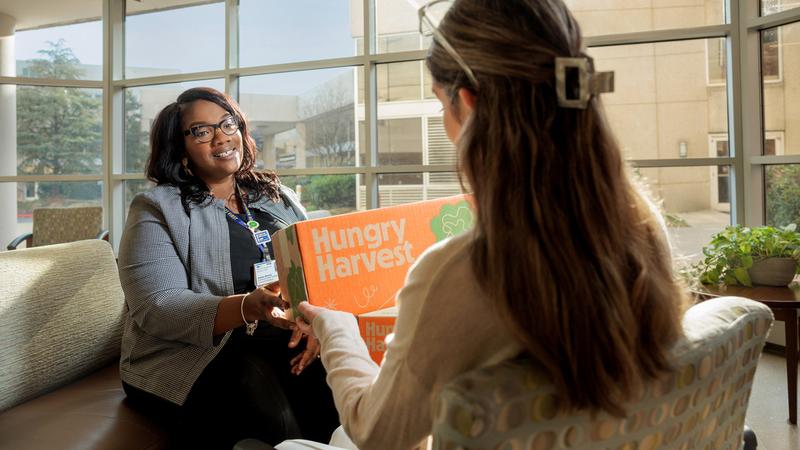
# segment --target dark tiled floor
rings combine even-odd
[[[750,399],[746,420],[749,426],[755,430],[759,442],[758,450],[800,450],[800,433],[797,425],[791,425],[788,421],[788,407],[786,373],[786,363],[783,357],[772,354],[763,354],[756,373]]]

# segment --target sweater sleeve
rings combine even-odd
[[[394,334],[388,345],[383,364],[380,368],[370,357],[368,350],[360,335],[354,315],[338,311],[325,311],[313,321],[314,333],[320,338],[322,350],[321,359],[328,372],[327,380],[334,394],[334,398],[341,422],[348,435],[360,449],[408,449],[419,443],[430,431],[430,422],[415,416],[416,406],[426,401],[428,394],[415,377],[407,368],[407,364],[413,364],[413,349],[408,348],[415,326],[418,305],[425,296],[425,283],[417,280],[417,276],[411,273],[408,282],[398,295],[399,311]],[[378,432],[389,428],[390,432]]]
[[[421,443],[430,434],[432,426],[431,405],[443,384],[462,372],[513,356],[520,350],[492,313],[487,315],[485,297],[477,291],[465,253],[465,239],[455,239],[434,245],[424,253],[410,270],[404,286],[397,294],[398,314],[393,338],[388,343],[384,359],[380,367],[372,361],[352,315],[336,311],[325,311],[314,320],[312,325],[321,342],[322,357],[343,427],[349,436],[360,449],[409,449]]]

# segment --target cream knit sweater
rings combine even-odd
[[[444,383],[469,370],[497,363],[520,353],[522,349],[499,318],[490,301],[474,280],[468,248],[472,235],[466,234],[440,242],[425,251],[409,271],[405,285],[397,295],[399,311],[394,334],[380,367],[371,360],[352,314],[327,310],[314,319],[312,326],[321,343],[321,355],[343,427],[360,450],[410,449],[420,444],[430,435],[432,424],[431,409],[432,403]]]

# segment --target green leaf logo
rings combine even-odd
[[[295,265],[292,260],[288,275],[288,288],[292,306],[294,317],[300,316],[297,306],[301,301],[307,301],[307,297],[302,268]]]
[[[286,237],[288,241],[291,245],[295,245],[295,227],[290,227],[286,229]]]
[[[437,242],[449,237],[455,236],[468,230],[473,226],[474,220],[474,215],[470,205],[465,199],[455,204],[449,204],[443,205],[438,215],[434,217],[431,223],[431,229],[437,239]]]

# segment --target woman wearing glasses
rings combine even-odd
[[[121,353],[121,376],[128,399],[177,428],[175,447],[230,448],[241,438],[255,438],[274,443],[294,436],[326,441],[339,422],[322,366],[317,361],[318,340],[310,338],[301,343],[301,334],[281,314],[284,303],[274,288],[269,234],[307,216],[294,193],[281,185],[275,173],[254,171],[256,148],[238,104],[224,94],[209,88],[194,88],[185,92],[159,113],[151,129],[151,152],[145,173],[157,186],[133,199],[119,249],[119,268],[127,309]]]
[[[447,11],[447,2],[433,1],[419,11],[423,28],[432,33],[433,43],[426,61],[434,81],[433,91],[442,104],[446,133],[457,146],[461,175],[474,194],[478,220],[474,231],[434,245],[413,265],[397,298],[399,312],[394,335],[380,367],[372,363],[351,316],[301,302],[299,326],[321,340],[322,357],[345,430],[360,449],[408,449],[427,437],[432,427],[431,405],[442,385],[463,372],[499,362],[522,353],[538,361],[549,374],[566,406],[622,413],[624,405],[644,383],[670,370],[669,349],[681,334],[680,319],[686,301],[683,289],[673,280],[669,249],[661,219],[630,179],[618,147],[606,123],[597,94],[611,90],[611,74],[596,73],[583,47],[578,25],[561,0],[455,0]]]

